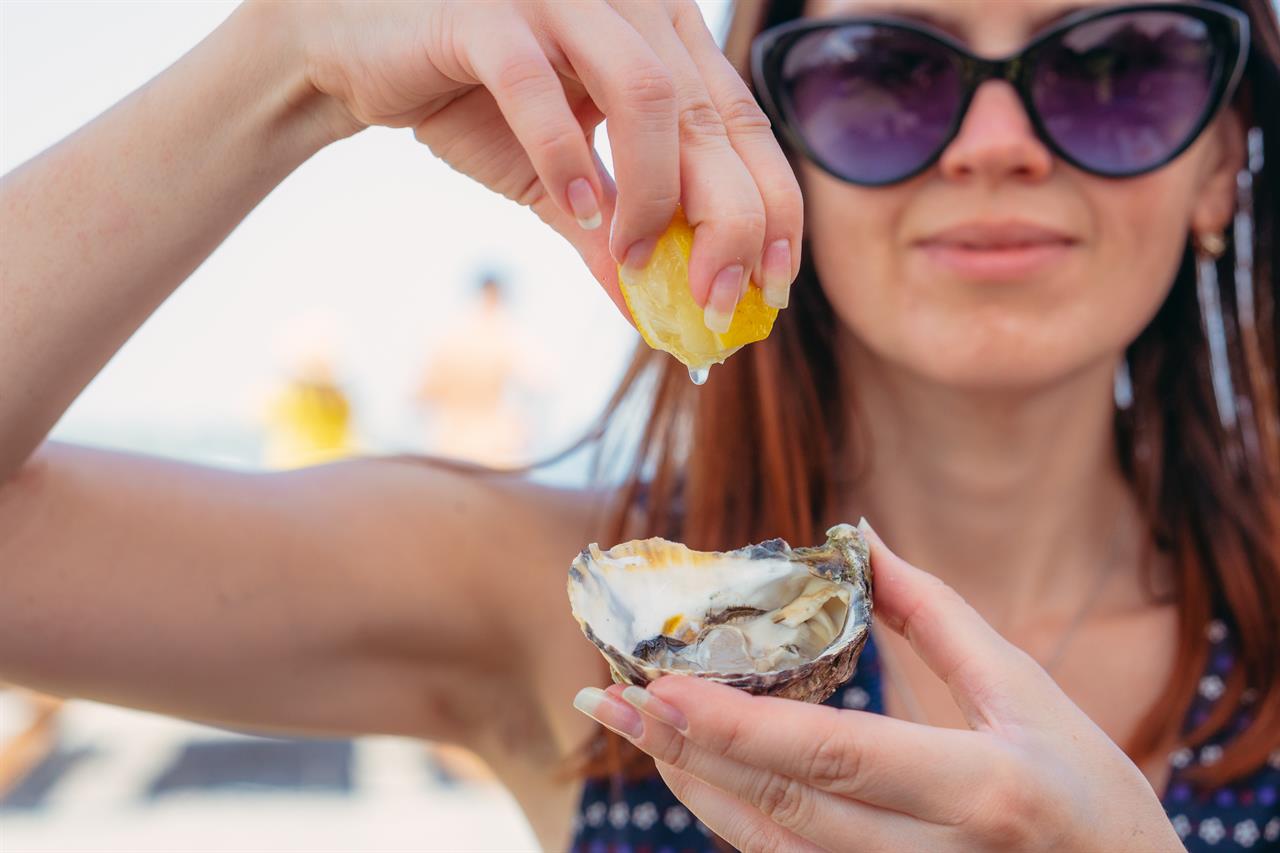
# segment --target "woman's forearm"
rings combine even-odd
[[[290,46],[291,32],[281,6],[252,4],[241,8],[177,63],[85,127],[0,180],[0,481],[15,473],[74,398],[146,318],[185,279],[256,204],[290,172],[327,143],[357,129],[339,108],[323,100],[307,83],[303,62]]]

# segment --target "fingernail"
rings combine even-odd
[[[681,711],[665,701],[659,698],[647,690],[636,686],[627,686],[622,692],[623,698],[641,711],[671,726],[681,732],[685,732],[688,727],[688,721]]]
[[[656,236],[639,240],[631,245],[624,256],[623,266],[632,271],[638,271],[644,268],[650,260],[656,246],[657,240]]]
[[[587,230],[594,230],[602,224],[602,217],[596,196],[589,181],[583,178],[579,178],[570,182],[567,189],[567,193],[569,204],[580,226]]]
[[[858,530],[866,537],[870,538],[883,545],[883,541],[876,531],[872,527],[865,517],[861,517],[857,525]]]
[[[719,334],[724,334],[728,332],[741,291],[744,271],[743,264],[734,264],[722,270],[714,279],[704,311],[704,323],[709,330]]]
[[[602,690],[592,687],[581,689],[572,702],[576,709],[619,734],[632,739],[639,737],[643,731],[643,725],[641,717],[633,708],[610,697]]]
[[[764,283],[763,292],[764,300],[767,305],[780,309],[786,308],[789,302],[789,294],[791,282],[791,253],[789,240],[777,240],[767,248],[762,262]]]

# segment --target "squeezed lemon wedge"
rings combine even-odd
[[[738,304],[727,332],[719,335],[705,326],[703,309],[693,300],[688,277],[694,231],[678,207],[675,217],[658,240],[651,261],[641,270],[634,273],[619,267],[619,281],[626,304],[642,337],[650,347],[669,353],[687,366],[694,381],[701,385],[712,365],[722,363],[744,345],[765,339],[771,331],[779,310],[764,303],[761,290],[753,282]]]

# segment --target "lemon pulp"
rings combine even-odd
[[[706,328],[703,309],[694,301],[689,285],[688,271],[694,231],[678,207],[675,217],[658,240],[651,261],[641,270],[635,273],[618,268],[621,291],[640,335],[650,347],[669,353],[687,366],[694,383],[703,384],[711,365],[721,363],[744,345],[762,340],[771,332],[778,310],[765,304],[761,290],[752,282],[738,304],[727,332],[721,335]]]

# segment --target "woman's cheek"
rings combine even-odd
[[[1099,282],[1091,307],[1100,328],[1110,330],[1126,345],[1140,334],[1165,301],[1182,262],[1189,232],[1189,221],[1194,189],[1191,177],[1194,163],[1176,163],[1157,172],[1117,184],[1094,178],[1085,180],[1084,194],[1097,225],[1095,250],[1091,265]]]
[[[902,295],[894,283],[900,282],[903,273],[900,264],[897,232],[903,206],[909,197],[903,188],[865,189],[839,182],[811,166],[801,169],[802,184],[805,188],[807,228],[812,259],[827,298],[839,318],[860,338],[873,337],[875,329],[896,323],[894,303]]]

